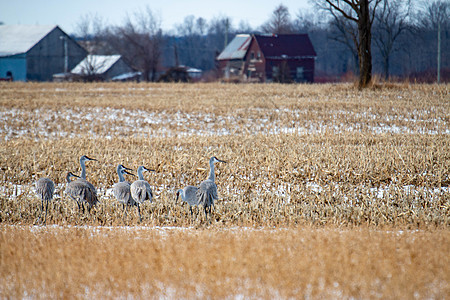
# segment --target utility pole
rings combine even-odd
[[[224,47],[225,49],[228,43],[228,38],[229,24],[229,20],[230,19],[226,18],[225,23],[225,36]]]
[[[63,40],[64,48],[64,73],[68,73],[68,48],[67,37],[65,36],[60,36],[60,39]]]
[[[439,85],[440,81],[440,77],[441,59],[441,29],[440,31],[441,23],[440,16],[439,14],[438,21],[438,33],[437,54],[437,82]]]
[[[174,55],[175,63],[175,67],[178,67],[179,65],[179,60],[177,48],[175,41],[173,46],[174,48]]]

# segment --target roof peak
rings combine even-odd
[[[52,31],[56,28],[60,28],[56,25],[31,25],[20,24],[16,25],[0,25],[0,56],[5,56],[18,54],[27,52],[40,41]]]

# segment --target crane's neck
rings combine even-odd
[[[81,178],[86,180],[86,170],[85,161],[81,159],[80,162],[81,167],[82,169]]]
[[[125,181],[125,179],[123,174],[121,170],[117,170],[117,171],[119,178],[119,182],[121,182]]]
[[[143,169],[142,168],[138,168],[138,176],[139,180],[144,180],[143,171]]]
[[[182,200],[183,201],[185,201],[185,192],[182,188],[181,190],[180,188],[179,193]]]
[[[214,182],[215,180],[214,167],[214,163],[211,159],[210,161],[210,173],[208,179],[209,180],[213,181]]]

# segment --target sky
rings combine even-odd
[[[287,6],[292,17],[295,17],[300,10],[310,10],[312,6],[311,0],[283,0],[279,1],[261,0],[163,0],[156,1],[148,0],[75,0],[66,1],[58,0],[0,0],[0,22],[11,25],[17,24],[46,25],[58,25],[68,34],[76,33],[76,26],[84,15],[97,15],[108,25],[118,25],[123,24],[127,14],[131,17],[137,11],[146,9],[147,5],[155,14],[160,15],[162,29],[167,33],[174,30],[177,24],[181,24],[186,16],[192,15],[197,18],[201,17],[209,21],[214,18],[222,16],[231,17],[233,27],[238,27],[241,20],[247,22],[254,30],[269,19],[274,9],[280,4]]]

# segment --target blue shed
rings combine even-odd
[[[87,51],[57,26],[53,25],[0,25],[0,78],[7,77],[10,73],[14,80],[25,81],[51,81],[54,73],[66,73],[79,63],[87,55]]]

